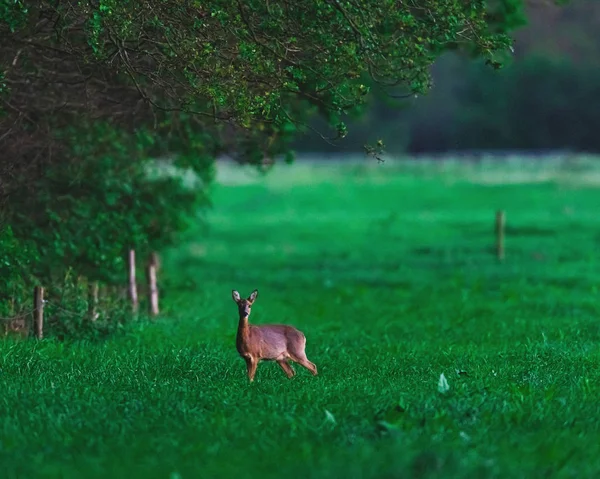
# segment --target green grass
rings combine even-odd
[[[208,216],[209,232],[193,231],[182,246],[164,254],[163,318],[155,323],[139,323],[103,343],[0,342],[0,477],[282,478],[378,478],[417,477],[472,478],[597,477],[600,473],[600,261],[600,196],[594,171],[553,164],[540,165],[464,166],[455,164],[385,165],[300,165],[277,169],[265,178],[223,167],[213,195],[215,207]],[[307,334],[307,356],[320,368],[317,378],[299,366],[291,380],[273,363],[260,363],[254,384],[247,383],[244,361],[235,353],[236,308],[230,296],[233,288],[246,295],[256,287],[260,292],[251,317],[252,322],[290,322]],[[507,210],[507,258],[503,265],[494,260],[493,220],[499,207]],[[437,390],[441,372],[451,387],[444,395]]]

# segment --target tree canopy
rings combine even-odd
[[[178,149],[172,140],[180,123],[190,123],[195,131],[219,130],[219,137],[229,139],[225,147],[240,146],[230,140],[239,135],[256,139],[258,130],[266,148],[305,124],[307,112],[315,111],[325,116],[336,131],[334,136],[346,135],[343,117],[363,104],[371,86],[405,93],[425,91],[429,83],[429,67],[443,50],[461,48],[495,62],[498,54],[507,48],[511,40],[504,34],[521,10],[521,0],[479,0],[467,2],[453,0],[385,1],[298,0],[200,1],[45,1],[1,0],[0,5],[0,50],[2,87],[2,144],[9,169],[30,167],[32,162],[57,160],[65,143],[57,132],[82,122],[103,120],[128,131],[150,130],[155,138],[157,152]],[[235,135],[222,136],[223,125],[235,127]]]
[[[72,1],[50,0],[0,0],[0,221],[4,220],[5,255],[0,265],[3,289],[12,281],[23,281],[15,262],[46,282],[72,268],[91,278],[112,282],[123,265],[114,256],[129,246],[150,249],[169,244],[200,205],[207,205],[206,195],[194,196],[180,178],[148,174],[152,158],[170,157],[174,166],[194,170],[207,185],[211,178],[214,158],[221,152],[234,153],[240,162],[260,163],[263,157],[283,153],[296,132],[309,128],[311,114],[323,117],[331,129],[322,133],[323,138],[341,138],[347,134],[345,117],[359,113],[374,89],[395,97],[425,92],[430,84],[430,65],[446,50],[458,50],[484,59],[496,68],[512,44],[507,32],[523,22],[523,0],[214,0],[201,2],[194,0],[104,0]]]

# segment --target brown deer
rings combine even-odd
[[[296,374],[289,362],[289,359],[307,368],[313,375],[317,375],[317,366],[307,359],[305,351],[306,341],[304,334],[292,326],[276,324],[262,325],[251,325],[248,320],[252,306],[259,292],[255,289],[247,299],[242,299],[237,291],[233,290],[232,294],[233,300],[238,304],[239,320],[236,342],[237,351],[246,362],[248,378],[253,382],[258,363],[262,360],[273,360],[277,362],[289,379]]]

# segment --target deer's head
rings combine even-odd
[[[239,312],[240,318],[246,317],[247,318],[250,314],[252,306],[257,296],[258,290],[255,289],[247,299],[242,299],[238,291],[232,290],[232,296],[233,300],[237,303]]]

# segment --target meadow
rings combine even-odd
[[[139,321],[104,341],[0,341],[0,478],[239,478],[537,478],[598,477],[600,473],[600,170],[591,158],[563,160],[467,163],[455,162],[305,162],[277,167],[267,175],[222,164],[212,194],[214,208],[186,236],[181,246],[164,252],[161,284],[163,315],[156,321]],[[254,323],[284,322],[295,325],[307,335],[307,356],[320,368],[318,377],[295,365],[297,375],[289,381],[275,363],[260,363],[254,383],[248,384],[244,363],[235,350],[237,311],[231,297],[232,288],[247,296],[255,287],[260,291],[249,320]],[[494,254],[494,216],[497,209],[506,210],[506,259],[499,263]],[[443,373],[450,388],[438,388]]]

